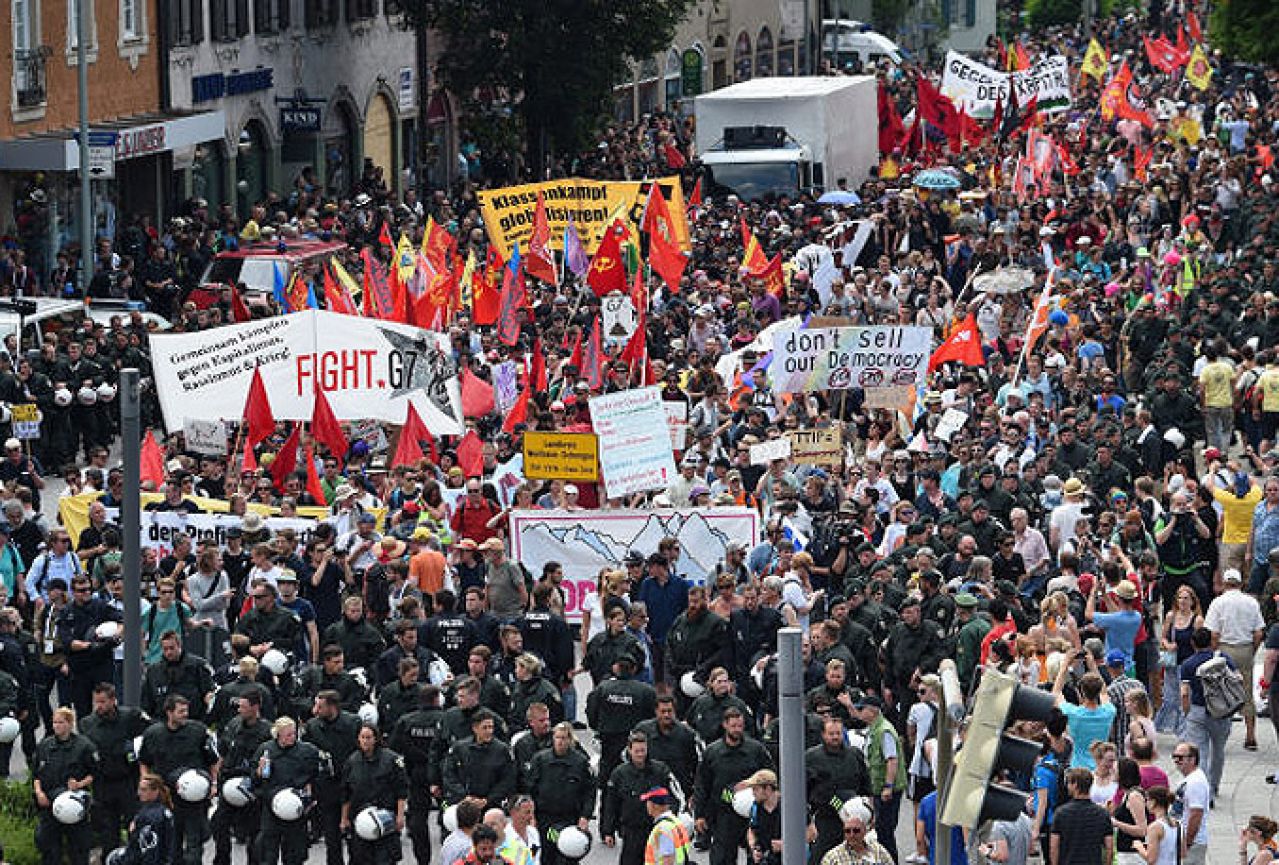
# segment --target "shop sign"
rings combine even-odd
[[[273,85],[273,70],[270,66],[228,74],[214,73],[192,77],[192,103],[199,103],[224,98],[222,97],[271,89]]]
[[[280,113],[281,121],[281,127],[284,132],[318,132],[321,128],[321,109],[317,107],[289,107],[282,108]]]
[[[689,48],[684,51],[682,57],[682,96],[687,97],[695,96],[702,93],[703,71],[703,58],[701,53],[695,49]]]
[[[162,123],[151,126],[139,127],[121,131],[115,145],[115,157],[117,161],[146,156],[166,151],[166,125]]]

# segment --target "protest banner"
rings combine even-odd
[[[774,358],[769,370],[775,391],[785,393],[879,387],[887,385],[915,385],[925,374],[931,347],[932,329],[924,327],[887,325],[794,330],[780,337],[774,344]]]
[[[666,415],[673,450],[682,452],[687,445],[689,407],[687,402],[679,401],[669,401],[663,400],[663,405]]]
[[[352,423],[349,433],[348,439],[352,444],[357,441],[363,441],[368,446],[370,454],[381,454],[389,450],[389,440],[384,426],[376,420],[365,420]]]
[[[751,445],[749,451],[749,457],[751,465],[769,465],[773,460],[785,459],[791,455],[791,443],[788,438],[782,437]]]
[[[904,410],[909,407],[915,387],[911,385],[891,385],[883,387],[872,387],[864,390],[864,407],[868,409],[879,409]]]
[[[607,497],[612,498],[666,487],[676,474],[666,413],[657,387],[646,387],[591,397],[588,404],[593,426],[599,438],[599,461]]]
[[[967,422],[969,415],[962,411],[952,407],[946,409],[933,431],[934,436],[948,441]]]
[[[951,50],[946,57],[941,87],[941,92],[972,117],[983,120],[993,117],[997,102],[1007,107],[1010,103],[1009,86],[1016,86],[1018,104],[1024,107],[1034,99],[1038,110],[1049,113],[1067,108],[1072,104],[1068,59],[1062,56],[1046,57],[1033,64],[1029,69],[1011,73],[1001,72]]]
[[[543,197],[550,233],[550,246],[562,250],[565,228],[571,218],[587,252],[594,254],[607,227],[620,210],[625,212],[633,224],[639,225],[651,181],[600,181],[577,178],[561,179],[477,192],[482,217],[489,239],[504,260],[509,260],[515,243],[524,251],[528,249],[533,230],[534,214],[539,192]],[[679,177],[669,177],[656,180],[669,204],[674,237],[682,250],[691,249],[683,195]]]
[[[589,433],[571,433],[527,431],[523,439],[523,474],[526,478],[592,482],[598,479],[598,441],[596,435]]]
[[[255,366],[260,369],[274,418],[278,420],[311,420],[315,389],[323,389],[338,420],[374,419],[401,425],[405,421],[410,400],[433,435],[455,435],[463,432],[458,379],[447,336],[406,325],[315,310],[191,333],[150,335],[150,341],[157,392],[168,429],[180,428],[185,420],[240,420]]]
[[[567,619],[579,622],[582,600],[595,589],[600,570],[622,568],[626,553],[633,551],[646,556],[657,551],[659,541],[668,536],[679,540],[680,557],[673,568],[695,585],[705,585],[713,577],[715,566],[723,560],[727,544],[733,540],[752,548],[758,540],[759,514],[754,508],[732,507],[651,511],[571,511],[515,510],[509,517],[512,557],[534,573],[541,573],[544,563],[554,561],[563,565]]]
[[[791,457],[793,462],[800,464],[825,465],[834,466],[842,465],[844,458],[841,427],[837,426],[817,429],[793,430],[786,433],[791,445]]]
[[[223,456],[228,452],[227,431],[225,423],[220,420],[207,421],[188,418],[183,425],[184,441],[187,450],[200,454],[218,456]]]
[[[518,380],[519,365],[514,361],[505,361],[493,367],[493,378],[495,407],[499,413],[504,414],[514,405],[519,395]]]
[[[21,440],[34,440],[40,438],[40,426],[42,417],[37,405],[33,403],[23,403],[11,405],[11,417],[13,436]]]
[[[187,514],[179,512],[145,512],[141,514],[140,526],[141,548],[154,549],[159,557],[168,556],[172,550],[174,537],[180,533],[188,535],[194,544],[209,540],[215,541],[220,549],[226,549],[227,529],[243,526],[242,516],[227,514]],[[274,533],[286,528],[296,532],[300,547],[305,547],[321,521],[311,518],[266,517],[263,524]]]

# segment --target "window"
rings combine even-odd
[[[376,0],[347,0],[347,20],[353,22],[353,21],[369,19],[374,17],[376,13]]]
[[[78,17],[80,10],[80,2],[87,3],[85,10],[89,41],[88,47],[90,51],[97,48],[95,9],[93,0],[68,0],[67,25],[67,51],[75,51],[78,47]]]
[[[665,104],[669,109],[681,98],[682,54],[677,48],[672,47],[667,54],[665,68]]]
[[[308,28],[330,27],[336,25],[338,18],[338,0],[306,0],[305,6],[306,22]]]
[[[403,0],[384,0],[384,12],[387,17],[400,14],[404,9],[404,5]]]
[[[210,29],[212,39],[217,42],[233,42],[249,33],[248,0],[211,0],[210,9]]]
[[[139,0],[120,0],[120,26],[121,38],[125,40],[135,40],[139,38],[141,31],[139,17]]]
[[[165,0],[169,5],[169,14],[167,18],[168,39],[172,46],[194,46],[203,41],[203,0]]]
[[[770,29],[764,26],[759,33],[756,44],[756,73],[758,77],[769,77],[773,75],[773,38]]]
[[[35,42],[34,33],[35,24],[32,7],[33,0],[12,0],[13,40],[14,51],[24,51],[31,48]]]
[[[734,51],[734,68],[735,80],[739,82],[749,80],[752,76],[752,59],[751,40],[749,35],[743,31],[739,35],[736,41]]]
[[[289,27],[290,22],[289,11],[289,0],[256,0],[254,29],[257,34],[274,34],[286,31]]]

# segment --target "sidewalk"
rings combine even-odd
[[[1258,751],[1252,752],[1243,749],[1244,727],[1242,720],[1234,724],[1227,745],[1227,757],[1216,807],[1210,813],[1208,862],[1212,865],[1237,865],[1240,832],[1252,814],[1279,815],[1279,787],[1266,783],[1265,776],[1279,771],[1279,747],[1276,743],[1274,728],[1269,718],[1257,718]],[[1180,779],[1171,766],[1170,754],[1176,742],[1174,736],[1159,734],[1158,741],[1160,763],[1176,786]]]

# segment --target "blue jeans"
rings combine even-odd
[[[1254,562],[1250,572],[1247,589],[1250,594],[1259,595],[1262,591],[1269,577],[1270,569],[1267,561],[1265,562]],[[1267,555],[1270,551],[1266,551]]]

